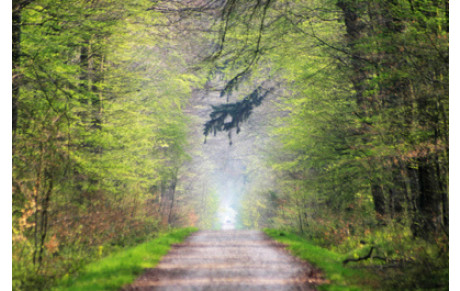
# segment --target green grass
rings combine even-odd
[[[160,235],[154,239],[123,251],[108,256],[102,259],[89,264],[75,277],[71,277],[67,276],[60,280],[59,285],[52,290],[59,290],[74,291],[81,290],[90,291],[95,290],[99,291],[104,290],[119,290],[122,286],[130,283],[143,272],[144,268],[151,268],[157,265],[163,255],[167,254],[170,249],[171,244],[182,242],[188,235],[197,230],[196,228],[185,228],[176,230]]]
[[[264,232],[275,240],[284,244],[288,245],[287,249],[291,251],[292,254],[302,259],[307,261],[324,272],[325,278],[331,283],[321,285],[317,288],[320,290],[357,290],[367,290],[378,289],[376,285],[377,281],[373,274],[371,274],[362,270],[353,269],[343,266],[344,255],[338,254],[329,250],[320,247],[294,234],[274,229],[265,229]]]

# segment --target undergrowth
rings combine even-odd
[[[271,229],[265,229],[266,233],[273,238],[289,246],[288,249],[295,255],[308,261],[324,271],[325,276],[331,283],[318,287],[323,290],[448,290],[449,276],[449,262],[448,241],[446,237],[440,237],[434,241],[429,241],[419,238],[414,238],[409,229],[403,226],[393,225],[369,231],[362,235],[349,236],[336,242],[336,244],[321,244],[321,239],[306,239],[290,232]],[[346,259],[350,260],[345,264],[343,263]]]
[[[321,290],[347,290],[351,291],[366,290],[370,290],[376,287],[373,275],[361,271],[346,267],[342,263],[344,256],[316,245],[295,234],[284,231],[281,231],[273,229],[265,229],[264,232],[275,240],[287,245],[292,254],[302,259],[307,261],[324,272],[325,278],[330,282],[317,287]]]
[[[136,246],[117,253],[112,254],[104,258],[89,264],[83,268],[83,270],[76,275],[72,276],[68,275],[61,279],[56,287],[51,290],[55,291],[90,291],[113,290],[119,290],[121,287],[134,281],[135,278],[140,275],[145,268],[153,268],[159,261],[169,250],[172,244],[179,243],[189,235],[197,230],[196,228],[184,228],[175,230],[165,234],[160,235],[156,238]]]

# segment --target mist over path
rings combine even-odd
[[[283,245],[272,240],[260,231],[250,230],[221,230],[219,231],[200,231],[190,236],[184,243],[174,246],[171,250],[154,269],[148,269],[131,285],[124,288],[125,291],[132,290],[266,290],[315,290],[314,284],[319,282],[319,272],[309,264],[291,256],[288,252],[284,250]]]

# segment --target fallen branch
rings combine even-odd
[[[393,264],[375,265],[357,265],[348,267],[348,268],[357,269],[377,269],[381,270],[386,269],[392,269],[390,268],[399,269],[407,267],[403,264],[397,263]]]
[[[362,257],[356,258],[358,259],[350,258],[349,258],[343,261],[343,263],[344,265],[348,263],[349,262],[356,262],[369,259],[371,256],[374,249],[373,245],[370,249],[369,253],[366,255]]]

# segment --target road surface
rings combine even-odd
[[[171,250],[154,269],[148,269],[132,284],[124,288],[123,291],[148,290],[176,291],[181,290],[274,290],[278,291],[287,290],[315,290],[315,284],[321,283],[320,272],[307,263],[299,260],[290,255],[281,244],[274,241],[260,231],[246,230],[221,230],[217,231],[200,231],[191,235],[184,243],[173,246]]]

